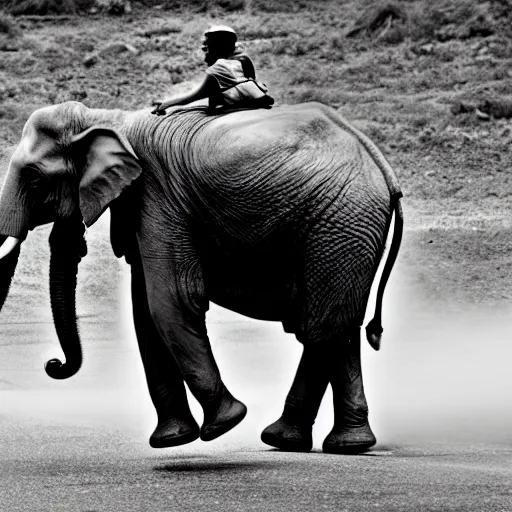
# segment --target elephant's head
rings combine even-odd
[[[112,128],[120,125],[120,114],[108,117],[108,111],[92,111],[77,101],[38,109],[29,118],[23,130],[20,142],[11,159],[0,197],[0,309],[4,303],[16,266],[20,244],[26,237],[29,230],[46,223],[54,222],[50,238],[51,255],[50,268],[50,294],[55,325],[66,360],[65,365],[54,359],[46,364],[46,372],[54,378],[66,378],[77,372],[82,362],[81,347],[76,323],[75,300],[77,265],[86,252],[84,236],[85,227],[93,224],[109,205],[142,172],[132,148],[120,130]]]

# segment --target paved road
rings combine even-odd
[[[315,428],[315,452],[308,454],[281,453],[260,443],[259,432],[279,415],[301,347],[277,325],[249,320],[214,307],[209,314],[209,328],[219,366],[230,389],[249,406],[249,414],[240,426],[216,441],[157,451],[146,444],[156,419],[146,391],[127,312],[112,323],[94,315],[82,315],[81,328],[86,357],[82,371],[66,383],[53,381],[44,374],[42,362],[59,354],[50,317],[22,318],[0,325],[0,511],[246,511],[342,511],[391,510],[448,511],[512,511],[512,376],[509,371],[512,349],[506,317],[469,311],[456,316],[433,315],[428,309],[410,303],[403,307],[409,298],[391,286],[389,301],[397,310],[387,311],[383,349],[378,354],[363,346],[365,380],[373,427],[380,442],[370,453],[356,457],[321,454],[321,443],[331,426],[332,416],[327,395]],[[192,405],[198,419],[202,418],[196,404]],[[407,319],[397,312],[408,311]]]

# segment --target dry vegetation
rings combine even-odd
[[[239,32],[242,43],[255,62],[260,79],[267,83],[278,104],[317,100],[332,105],[379,143],[400,176],[405,193],[409,225],[422,229],[409,233],[404,252],[407,263],[419,265],[414,276],[437,294],[445,279],[453,284],[451,296],[470,302],[509,300],[512,294],[502,275],[511,258],[508,213],[512,204],[511,152],[512,124],[508,118],[480,117],[476,108],[460,109],[459,104],[478,106],[493,98],[509,98],[512,73],[512,0],[493,0],[483,3],[466,0],[408,0],[380,3],[355,0],[176,0],[116,2],[128,8],[123,15],[105,0],[100,8],[95,0],[0,0],[4,13],[0,20],[0,160],[4,168],[29,114],[40,106],[73,99],[94,107],[134,109],[150,105],[152,100],[190,88],[201,79],[204,67],[200,50],[201,33],[210,23],[229,23]],[[489,274],[491,279],[480,285],[474,277]],[[445,275],[438,277],[439,261],[445,261]],[[482,290],[477,299],[471,289],[474,283]]]

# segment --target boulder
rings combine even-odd
[[[484,114],[497,119],[502,118],[508,119],[512,118],[512,100],[507,98],[492,98],[482,101],[478,106],[478,110]]]

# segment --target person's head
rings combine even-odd
[[[204,60],[209,66],[215,63],[218,58],[226,58],[234,52],[236,47],[237,37],[236,33],[230,26],[212,26],[204,34],[203,44],[202,48],[205,54]]]

